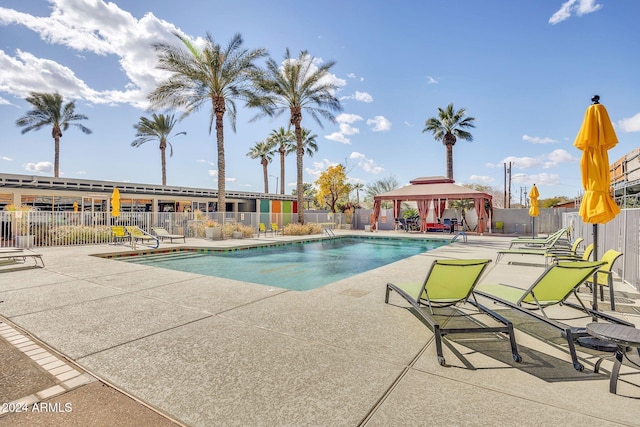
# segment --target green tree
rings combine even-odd
[[[453,147],[458,139],[466,140],[472,143],[473,139],[473,135],[464,129],[475,128],[474,117],[466,117],[466,111],[464,107],[455,112],[453,103],[450,103],[445,109],[439,108],[438,117],[433,117],[426,120],[423,133],[428,132],[432,133],[436,141],[441,141],[446,148],[447,176],[449,179],[453,179]]]
[[[252,88],[251,82],[253,73],[257,72],[256,60],[266,55],[265,49],[242,49],[243,40],[240,34],[235,34],[225,48],[217,43],[208,33],[201,48],[192,43],[188,38],[175,33],[182,43],[182,47],[163,43],[153,44],[158,56],[158,68],[172,74],[156,88],[148,97],[154,109],[166,107],[184,110],[183,117],[197,111],[204,105],[210,103],[209,130],[210,135],[215,122],[217,145],[218,187],[218,210],[222,212],[226,211],[226,204],[224,132],[223,120],[227,111],[232,130],[236,130],[236,100],[246,100],[251,96]]]
[[[253,159],[260,159],[263,168],[264,186],[264,192],[269,194],[268,183],[268,165],[272,160],[272,155],[274,146],[272,142],[268,140],[258,142],[251,148],[247,154],[247,156]]]
[[[173,135],[171,133],[176,123],[176,120],[173,115],[157,114],[153,113],[152,119],[142,116],[137,124],[133,125],[136,130],[136,138],[130,145],[137,148],[146,142],[153,140],[158,140],[161,154],[162,185],[166,187],[166,152],[167,144],[169,147],[169,154],[171,158],[173,154],[173,147],[169,140],[175,136],[186,135],[186,132],[179,132]]]
[[[298,222],[304,225],[303,157],[305,152],[302,124],[303,111],[309,113],[318,123],[322,127],[320,116],[335,123],[335,117],[332,112],[342,111],[342,106],[334,94],[338,87],[336,83],[329,77],[329,70],[335,65],[334,60],[317,66],[314,57],[310,56],[307,51],[301,51],[297,58],[292,58],[288,48],[283,63],[279,64],[271,58],[267,60],[265,73],[256,74],[255,85],[259,92],[248,104],[262,109],[262,114],[255,118],[266,115],[277,116],[288,110],[290,114],[290,125],[293,125],[297,145],[296,152],[297,176],[296,182],[298,210]]]
[[[365,187],[365,191],[367,195],[368,202],[372,205],[374,196],[388,192],[400,187],[396,178],[392,176],[388,176],[388,177],[375,181],[371,183]],[[381,208],[385,209],[389,209],[393,208],[393,202],[389,201],[381,201]]]
[[[290,154],[296,151],[295,138],[294,134],[289,130],[285,130],[284,126],[271,132],[269,139],[273,144],[280,156],[280,194],[285,194],[285,157]]]
[[[326,171],[323,171],[315,183],[317,188],[316,199],[321,206],[327,206],[333,213],[337,212],[338,202],[347,199],[351,190],[351,186],[347,183],[345,167],[343,165],[329,166]]]
[[[303,185],[304,192],[303,193],[303,199],[313,206],[315,210],[316,209],[320,209],[320,205],[317,202],[316,195],[317,191],[313,184],[304,182]],[[292,189],[292,195],[297,195],[297,189]]]
[[[75,102],[71,101],[64,104],[63,97],[57,93],[42,93],[32,92],[25,100],[32,105],[34,109],[27,112],[26,115],[16,120],[16,125],[23,128],[20,133],[24,134],[33,130],[38,130],[42,128],[51,126],[55,149],[54,164],[54,177],[59,177],[59,167],[60,139],[69,127],[73,126],[79,129],[86,134],[90,134],[93,132],[83,125],[75,122],[89,119],[84,114],[75,114]]]

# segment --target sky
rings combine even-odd
[[[88,136],[71,126],[60,141],[60,175],[64,177],[161,185],[160,151],[155,140],[133,148],[136,122],[151,115],[146,97],[167,75],[156,69],[155,43],[176,43],[175,31],[197,42],[208,34],[223,46],[238,32],[246,49],[265,48],[272,59],[281,62],[288,48],[294,56],[306,49],[318,64],[335,61],[331,72],[343,110],[336,114],[336,123],[324,120],[319,124],[303,112],[302,125],[317,135],[318,153],[304,159],[304,182],[314,182],[329,165],[346,164],[350,182],[366,184],[393,177],[401,186],[418,177],[446,175],[446,148],[423,130],[427,120],[451,103],[474,118],[473,141],[459,140],[453,148],[454,179],[457,183],[486,185],[503,190],[506,164],[511,163],[512,193],[515,200],[536,184],[543,199],[562,195],[571,198],[581,195],[580,152],[573,145],[592,96],[598,94],[614,125],[619,142],[609,153],[611,163],[640,145],[640,28],[637,24],[640,8],[638,0],[459,0],[455,2],[433,1],[326,0],[321,3],[291,0],[204,0],[143,2],[136,0],[0,0],[0,173],[53,176],[54,146],[49,128],[23,134],[15,122],[32,108],[24,99],[32,92],[57,92],[76,105],[76,112],[89,116],[82,124],[94,131]],[[215,133],[209,134],[209,108],[205,108],[176,123],[174,133],[187,132],[171,139],[174,155],[167,158],[167,185],[217,189],[217,154]],[[235,133],[225,119],[226,190],[263,192],[264,182],[261,161],[246,156],[251,147],[278,128],[288,126],[288,115],[251,121],[258,113],[239,102]],[[296,173],[295,154],[286,158],[286,194],[295,188]],[[270,192],[274,192],[280,177],[279,157],[268,166]]]

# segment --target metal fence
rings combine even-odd
[[[292,222],[297,222],[297,214],[245,213],[197,213],[193,212],[181,213],[125,212],[114,218],[107,212],[54,212],[32,211],[21,212],[9,211],[0,211],[0,247],[8,247],[12,246],[25,248],[34,247],[78,245],[108,243],[112,241],[111,226],[137,226],[151,235],[153,227],[162,227],[172,234],[180,234],[192,238],[205,238],[204,229],[213,222],[221,226],[233,229],[235,225],[253,228],[257,235],[260,223],[270,224],[277,223],[280,229]],[[305,223],[318,223],[331,228],[344,228],[351,221],[343,214],[333,214],[325,212],[305,212]]]
[[[623,253],[622,259],[614,264],[613,271],[625,281],[640,291],[640,209],[634,208],[624,210],[609,223],[597,225],[598,249],[597,257],[600,258],[608,249],[613,249]],[[584,223],[577,212],[564,213],[563,220],[563,226],[572,228],[572,238],[580,237],[584,238],[584,246],[593,243],[593,237],[594,229],[593,224]]]

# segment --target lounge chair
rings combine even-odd
[[[563,253],[555,253],[549,254],[553,262],[568,261],[589,261],[593,252],[594,247],[593,244],[589,244],[581,254],[576,252],[575,254]]]
[[[184,235],[174,234],[170,234],[165,228],[159,227],[152,227],[152,231],[160,240],[169,239],[172,244],[174,238],[179,240],[182,239],[184,243],[186,243],[186,239]]]
[[[498,251],[497,254],[496,262],[499,262],[504,255],[540,255],[545,257],[545,267],[548,263],[549,259],[554,257],[554,255],[561,256],[566,255],[575,257],[577,249],[582,242],[584,238],[577,238],[572,243],[570,247],[567,247],[563,245],[556,245],[557,240],[553,241],[550,246],[544,247],[521,247],[513,249],[507,249]]]
[[[111,231],[112,243],[115,244],[123,244],[125,241],[130,240],[130,236],[128,235],[126,230],[124,226],[111,226]]]
[[[158,237],[148,234],[137,226],[124,226],[129,235],[132,240],[132,243],[136,241],[140,241],[146,244],[152,242],[155,244],[154,249],[159,247],[160,241]]]
[[[35,252],[27,249],[17,248],[10,247],[12,248],[0,248],[0,265],[4,266],[7,265],[11,265],[19,263],[25,263],[28,258],[34,261],[35,265],[39,267],[44,267],[44,262],[41,254]]]
[[[445,360],[442,350],[442,336],[446,334],[459,333],[478,333],[497,332],[509,335],[513,360],[521,362],[521,357],[518,353],[512,323],[488,308],[477,303],[472,292],[481,275],[491,260],[481,259],[471,259],[469,260],[438,260],[434,261],[424,281],[407,284],[397,284],[387,283],[386,290],[385,303],[389,303],[390,291],[395,291],[412,305],[420,318],[429,323],[434,331],[438,363],[444,366]],[[475,306],[478,310],[487,314],[505,325],[497,327],[442,328],[439,321],[434,315],[434,308],[444,307],[462,304],[467,302]],[[468,299],[473,296],[472,300]]]
[[[276,223],[271,223],[271,231],[274,235],[279,233],[282,234],[282,232],[279,228],[278,224]]]
[[[261,234],[264,234],[266,236],[267,231],[266,226],[264,223],[260,223],[259,225],[258,236],[259,238]]]
[[[568,243],[561,239],[565,233],[569,233],[567,229],[561,229],[545,237],[541,238],[521,237],[514,239],[510,240],[510,249],[517,245],[517,247],[524,246],[529,247],[544,248],[558,244],[564,244],[568,247]]]
[[[578,338],[587,336],[586,328],[576,328],[548,317],[543,308],[558,304],[576,309],[585,313],[586,317],[596,317],[614,323],[630,326],[635,325],[600,312],[587,308],[577,294],[576,289],[600,268],[605,263],[588,261],[568,261],[551,265],[527,290],[503,284],[480,284],[475,287],[474,293],[533,317],[560,330],[566,338],[574,368],[580,372],[585,368],[578,360],[574,343]],[[565,300],[572,294],[578,299],[579,305]],[[541,314],[536,314],[537,309]]]
[[[603,289],[605,286],[609,288],[611,311],[615,311],[615,304],[613,284],[612,269],[613,265],[623,254],[615,250],[609,250],[602,256],[601,260],[604,264],[598,271],[596,274],[597,286],[600,287],[600,297],[601,301],[604,301],[604,291]],[[593,286],[593,277],[592,277],[586,281],[586,284],[592,288],[592,292],[596,292]]]

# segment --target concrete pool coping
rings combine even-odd
[[[469,236],[469,242],[449,245],[309,291],[299,292],[124,263],[89,256],[97,252],[116,252],[122,249],[106,245],[41,249],[46,268],[0,273],[0,314],[9,326],[53,351],[52,355],[79,372],[89,382],[65,387],[58,378],[52,381],[64,389],[41,400],[77,403],[73,412],[48,414],[50,421],[83,416],[99,425],[100,416],[116,416],[110,425],[126,425],[126,419],[116,417],[125,407],[138,409],[132,413],[158,417],[157,411],[184,425],[300,425],[513,424],[514,414],[536,414],[529,418],[517,418],[520,425],[605,423],[611,425],[638,425],[640,407],[624,395],[640,396],[640,378],[625,366],[618,396],[608,393],[608,375],[575,372],[565,347],[524,321],[516,334],[524,361],[520,364],[512,363],[507,341],[492,339],[445,338],[446,368],[437,364],[431,331],[418,320],[398,297],[384,305],[384,288],[386,282],[422,280],[433,258],[492,258],[509,243],[503,236]],[[541,272],[542,267],[501,263],[493,263],[483,280],[526,286]],[[617,284],[616,292],[627,297],[629,310],[615,314],[638,325],[640,321],[636,291],[624,284]],[[0,417],[0,423],[14,425],[44,418],[42,414],[11,413]],[[580,356],[589,370],[597,356],[581,349]],[[114,385],[118,399],[104,397],[103,383]],[[211,242],[189,239],[186,246],[209,246]],[[217,241],[214,246],[231,247],[240,241]],[[178,247],[182,244],[164,243],[160,247]],[[281,235],[271,240],[294,239]],[[38,363],[21,359],[20,363]]]

